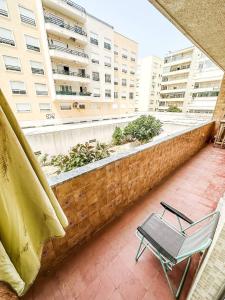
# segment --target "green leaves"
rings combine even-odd
[[[115,145],[119,145],[124,143],[127,142],[138,141],[142,143],[149,142],[153,137],[157,135],[161,132],[162,124],[161,122],[154,117],[150,115],[147,116],[143,115],[131,122],[122,130],[121,128],[116,127],[116,128],[113,134],[113,142]]]
[[[175,105],[173,106],[169,106],[169,109],[168,107],[167,112],[182,112],[182,110],[176,106]]]

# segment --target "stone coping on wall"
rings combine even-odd
[[[67,181],[71,180],[73,178],[90,172],[96,169],[102,168],[103,167],[111,163],[125,158],[136,154],[157,145],[176,138],[177,137],[193,131],[198,129],[204,126],[215,122],[213,121],[207,121],[199,125],[173,133],[172,134],[165,137],[160,138],[155,141],[150,142],[136,147],[135,148],[120,152],[104,159],[94,162],[82,167],[77,168],[67,172],[65,172],[55,176],[49,177],[48,178],[49,185],[53,188],[57,185],[62,184]]]

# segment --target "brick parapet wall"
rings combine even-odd
[[[221,85],[220,90],[219,97],[218,95],[216,106],[214,111],[214,115],[213,116],[216,121],[221,121],[219,120],[224,119],[225,113],[225,74],[224,76]]]
[[[45,270],[51,268],[53,264],[58,262],[73,248],[78,246],[87,240],[108,223],[123,213],[126,209],[137,201],[150,190],[157,185],[166,177],[201,149],[211,137],[215,124],[211,122],[169,137],[164,138],[156,142],[143,145],[125,153],[119,154],[103,160],[61,175],[50,180],[53,190],[69,221],[69,225],[64,238],[51,240],[44,248],[42,260],[42,269]]]

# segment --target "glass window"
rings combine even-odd
[[[96,97],[100,97],[100,88],[94,88],[93,91],[93,96]]]
[[[105,97],[107,98],[111,98],[111,90],[110,89],[106,89],[105,92]]]
[[[111,40],[106,38],[104,40],[104,48],[108,50],[111,50]]]
[[[16,109],[18,113],[24,113],[31,112],[31,104],[29,103],[17,103],[16,105]]]
[[[30,61],[31,70],[33,74],[44,74],[44,68],[42,63],[40,62],[34,61]]]
[[[9,44],[7,45],[15,46],[15,42],[14,37],[12,31],[4,28],[0,27],[0,43]]]
[[[5,56],[4,54],[3,58],[5,65],[6,70],[21,71],[21,67],[20,62],[18,57]]]
[[[25,83],[21,81],[10,81],[10,83],[11,89],[13,94],[26,94],[26,92]]]
[[[34,12],[21,6],[19,6],[20,18],[23,23],[26,23],[34,26],[36,25],[35,21],[35,17]]]
[[[107,83],[111,83],[111,74],[105,74],[105,82]]]
[[[27,35],[25,35],[25,38],[27,49],[35,51],[40,52],[40,47],[39,40],[37,38]]]
[[[93,32],[91,32],[90,35],[90,43],[91,43],[97,46],[98,44],[98,34],[97,34]]]
[[[95,81],[99,81],[100,79],[99,72],[92,72],[92,79]]]
[[[51,103],[39,103],[39,106],[40,112],[47,112],[51,111]]]
[[[46,95],[44,96],[48,95],[48,89],[46,84],[36,83],[35,84],[36,95]]]
[[[91,59],[92,63],[99,64],[99,54],[95,53],[91,53]]]
[[[122,86],[127,86],[127,80],[126,79],[122,79]]]
[[[6,0],[0,0],[0,15],[7,17],[8,17],[8,10]]]
[[[104,59],[105,62],[104,63],[105,66],[110,67],[111,67],[111,57],[107,56],[105,56]]]

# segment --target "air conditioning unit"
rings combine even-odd
[[[74,110],[76,108],[78,108],[78,102],[74,102],[72,106],[73,106]]]

